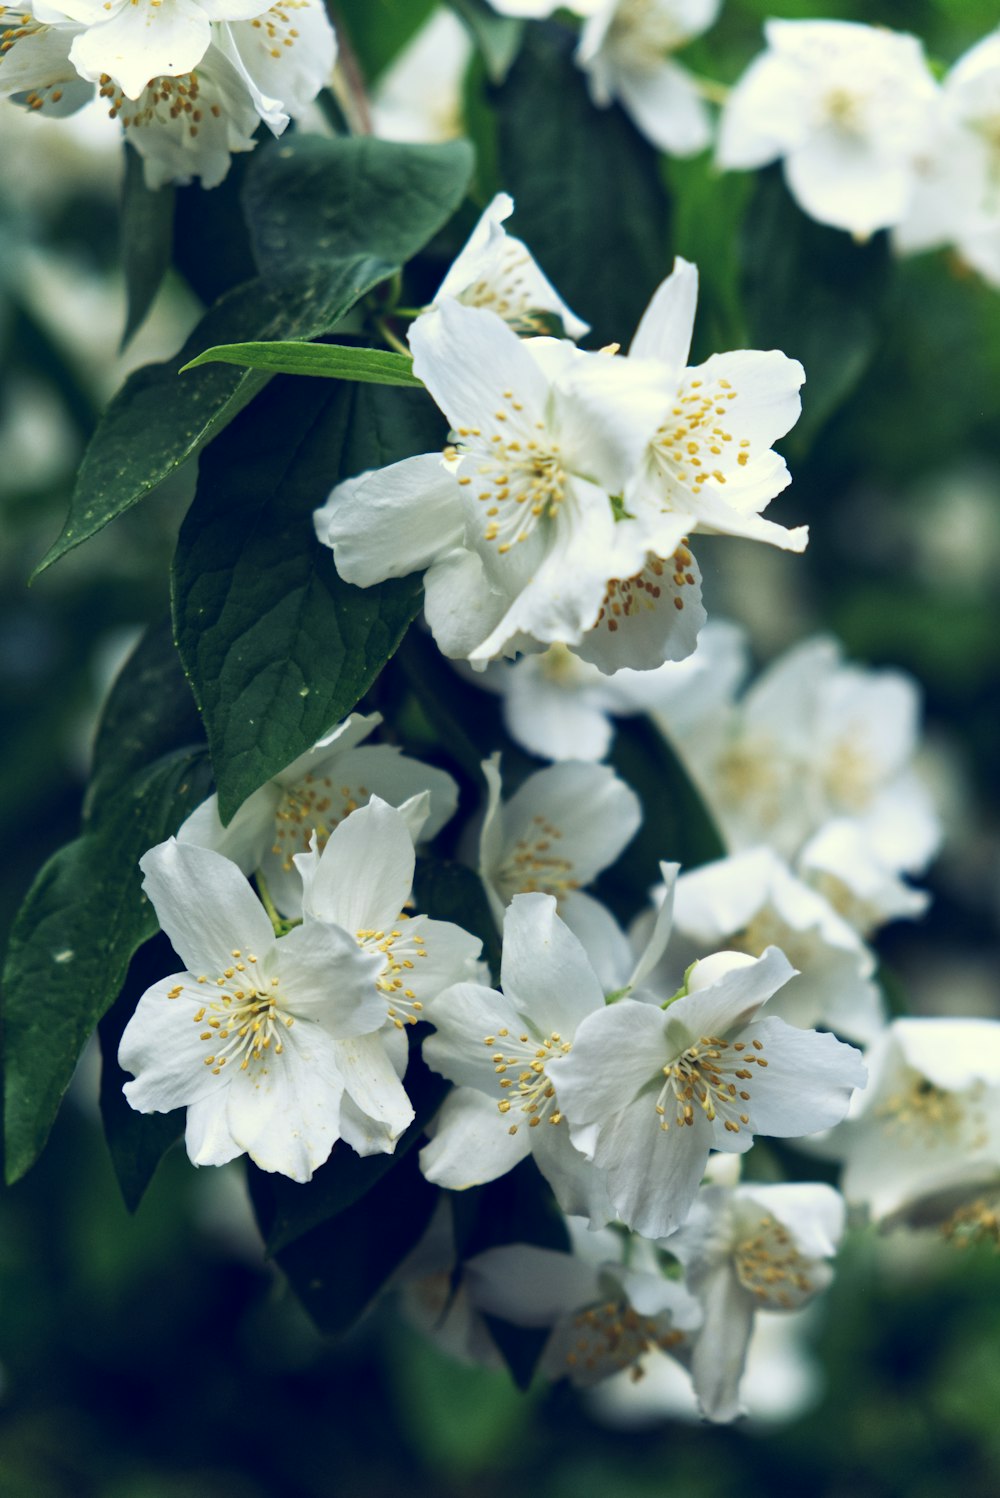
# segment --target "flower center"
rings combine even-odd
[[[761,1218],[756,1231],[738,1244],[734,1250],[734,1267],[741,1284],[761,1302],[776,1303],[780,1308],[788,1309],[798,1303],[801,1297],[810,1294],[814,1287],[805,1270],[810,1264],[798,1251],[786,1229],[771,1216]]]
[[[721,1117],[726,1131],[736,1134],[752,1126],[748,1107],[752,1094],[745,1084],[753,1079],[752,1065],[767,1068],[768,1062],[762,1055],[764,1047],[760,1040],[730,1042],[713,1036],[702,1036],[697,1044],[690,1046],[661,1070],[665,1078],[655,1105],[661,1120],[661,1129],[667,1132],[672,1121],[681,1127],[694,1125],[696,1106],[709,1122]],[[673,1119],[667,1116],[672,1109]]]
[[[273,1044],[274,1055],[283,1052],[282,1030],[293,1027],[294,1017],[285,1013],[279,977],[264,980],[255,970],[258,960],[256,955],[233,949],[233,964],[213,980],[206,975],[197,976],[198,985],[211,985],[220,992],[211,995],[193,1016],[193,1023],[205,1026],[199,1037],[211,1050],[202,1060],[216,1076],[228,1065],[238,1061],[240,1070],[248,1070],[251,1061],[262,1062]],[[178,985],[167,994],[170,999],[179,998],[184,986]]]
[[[555,1032],[540,1041],[522,1032],[515,1040],[505,1028],[484,1038],[484,1044],[493,1051],[492,1060],[503,1096],[498,1103],[498,1111],[506,1116],[513,1108],[527,1116],[529,1127],[536,1127],[544,1120],[557,1126],[563,1118],[555,1098],[555,1090],[544,1069],[550,1060],[569,1053],[572,1045]],[[519,1125],[516,1121],[508,1127],[510,1135],[517,1134]],[[501,1040],[505,1048],[498,1048]]]
[[[616,633],[623,619],[630,619],[645,611],[654,612],[665,588],[671,586],[680,590],[695,583],[695,574],[689,570],[694,559],[684,542],[671,559],[673,570],[668,576],[668,561],[650,554],[643,571],[627,579],[611,579],[594,627],[605,626],[610,633]],[[684,609],[684,601],[678,590],[673,597],[673,606],[678,612]]]
[[[222,113],[219,103],[206,104],[201,97],[201,83],[196,71],[185,75],[152,79],[138,100],[128,99],[108,74],[101,74],[99,82],[99,96],[110,101],[109,115],[113,119],[120,117],[124,128],[136,128],[152,124],[163,125],[171,121],[182,121],[190,137],[197,137],[206,112],[216,120]]]
[[[963,1135],[970,1124],[976,1131],[976,1137],[965,1141],[969,1148],[978,1147],[987,1141],[976,1105],[981,1088],[977,1088],[971,1097],[965,1098],[937,1087],[924,1077],[914,1077],[902,1090],[891,1095],[875,1109],[876,1116],[884,1120],[887,1132],[900,1134],[902,1144],[917,1143],[926,1148],[963,1142]]]
[[[608,40],[620,63],[642,71],[650,71],[656,68],[665,56],[677,49],[687,38],[688,34],[672,16],[656,5],[655,0],[621,0],[608,31]]]
[[[958,1248],[964,1248],[973,1244],[992,1243],[995,1251],[1000,1253],[1000,1203],[995,1196],[991,1198],[980,1197],[958,1208],[941,1226],[941,1233]]]
[[[415,1025],[422,1014],[423,1005],[410,985],[408,974],[415,969],[417,961],[427,957],[425,938],[418,934],[412,934],[405,928],[409,918],[403,914],[398,917],[399,927],[390,931],[366,929],[356,932],[356,939],[366,951],[380,954],[386,960],[375,985],[390,1001],[386,1013],[396,1029],[403,1029],[405,1024]]]
[[[766,905],[748,922],[747,926],[726,941],[727,948],[755,957],[760,956],[768,946],[779,946],[794,967],[805,970],[815,961],[817,953],[816,928],[799,930],[790,926],[780,918],[772,906]]]
[[[698,495],[710,478],[722,487],[727,481],[719,460],[731,465],[734,454],[738,466],[743,467],[749,462],[750,438],[736,439],[727,428],[728,405],[739,396],[728,379],[720,378],[708,381],[697,379],[683,385],[670,412],[658,428],[652,442],[653,451],[662,472],[668,481],[667,492],[662,496],[665,510],[672,508],[670,486],[677,485],[686,491],[678,497],[681,507],[692,495]]]
[[[573,1338],[565,1357],[568,1370],[605,1374],[635,1365],[645,1353],[655,1349],[670,1352],[684,1340],[684,1334],[661,1319],[640,1316],[626,1300],[621,1299],[583,1310],[573,1318]],[[634,1382],[643,1377],[643,1370],[636,1365],[632,1374]]]
[[[330,776],[317,777],[308,772],[296,785],[285,790],[275,816],[275,835],[271,852],[282,859],[282,867],[285,872],[292,871],[294,854],[309,850],[311,837],[315,832],[317,851],[323,852],[331,833],[342,820],[360,806],[367,804],[371,794],[367,787],[361,786],[354,789],[344,784],[335,790]]]
[[[477,478],[464,471],[457,480],[462,487],[478,483],[477,499],[486,506],[484,540],[497,543],[498,554],[506,554],[515,543],[525,541],[540,521],[553,517],[565,500],[567,478],[558,443],[536,437],[535,433],[546,433],[545,423],[537,420],[531,425],[524,417],[524,406],[510,389],[503,391],[504,404],[492,414],[497,427],[485,436],[482,427],[461,427],[456,430],[454,451],[477,460],[474,470]]]
[[[559,855],[552,845],[562,837],[561,830],[541,815],[535,815],[530,831],[519,839],[498,869],[497,880],[508,902],[514,894],[539,892],[553,895],[557,900],[578,886],[572,861]]]
[[[835,86],[827,91],[822,100],[822,115],[826,122],[838,129],[850,133],[861,133],[863,126],[863,109],[861,97],[845,86]]]

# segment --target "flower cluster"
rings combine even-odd
[[[36,112],[66,116],[99,94],[143,160],[149,187],[199,178],[206,187],[216,186],[227,173],[232,152],[252,150],[254,133],[261,121],[279,135],[293,116],[299,116],[329,79],[337,52],[334,34],[320,0],[294,0],[266,6],[259,0],[71,0],[43,5],[27,0],[24,5],[0,7],[0,94]]]

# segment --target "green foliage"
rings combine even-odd
[[[392,654],[421,603],[420,579],[414,576],[359,590],[338,577],[329,548],[321,547],[312,533],[312,514],[337,480],[437,445],[437,417],[425,396],[364,386],[309,384],[282,379],[206,455],[195,500],[182,528],[174,565],[174,611],[177,642],[204,718],[218,786],[220,813],[226,822],[249,794],[310,746],[355,705]]]
[[[592,343],[628,342],[652,292],[670,268],[670,212],[657,154],[618,109],[596,110],[572,57],[573,33],[554,25],[532,27],[504,86],[496,92],[500,182],[516,201],[513,231],[524,240],[573,310],[592,324]]]
[[[121,221],[122,261],[126,287],[128,309],[122,343],[126,345],[144,321],[170,264],[172,247],[175,191],[169,186],[154,191],[147,188],[144,181],[142,159],[132,146],[127,145]]]
[[[133,954],[157,929],[155,915],[140,889],[139,857],[170,834],[208,792],[208,768],[204,755],[179,752],[169,755],[121,786],[117,797],[109,802],[100,823],[54,855],[40,872],[20,910],[11,934],[4,972],[5,1161],[8,1183],[24,1175],[42,1150],[84,1044],[119,993]]]
[[[446,0],[468,28],[483,60],[488,77],[492,83],[503,83],[518,54],[525,36],[525,22],[515,17],[500,16],[485,0]]]
[[[422,382],[413,374],[411,357],[396,352],[339,344],[316,344],[300,342],[256,342],[214,347],[206,350],[190,362],[181,373],[209,363],[220,362],[277,373],[323,377],[383,385],[423,388]]]
[[[418,859],[414,879],[414,899],[418,909],[436,919],[456,923],[483,941],[483,955],[495,977],[499,976],[500,946],[495,924],[480,876],[466,865],[427,857]]]

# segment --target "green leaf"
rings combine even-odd
[[[400,145],[372,140],[332,141],[304,136],[260,152],[260,164],[247,174],[246,197],[262,278],[229,291],[203,319],[176,358],[135,372],[106,409],[82,462],[63,532],[36,569],[36,575],[140,501],[178,467],[201,451],[261,390],[270,376],[262,370],[239,372],[220,364],[204,367],[177,381],[178,372],[206,348],[240,342],[315,338],[328,332],[358,300],[418,251],[451,214],[464,193],[471,167],[471,153],[463,143],[431,147]]]
[[[657,154],[617,107],[601,111],[591,102],[585,79],[573,60],[574,34],[564,27],[531,26],[521,52],[503,88],[496,91],[500,180],[516,201],[513,231],[525,240],[545,272],[576,313],[593,324],[592,338],[599,346],[615,340],[627,344],[653,291],[669,270],[669,206]]]
[[[278,1252],[276,1258],[309,1315],[321,1331],[331,1336],[341,1336],[359,1320],[387,1281],[425,1232],[440,1193],[421,1176],[416,1153],[411,1151],[360,1200]],[[262,1173],[254,1171],[250,1179],[251,1195],[262,1231],[269,1233],[267,1183]]]
[[[7,1182],[14,1182],[28,1170],[42,1150],[81,1051],[98,1022],[121,990],[133,953],[158,929],[154,912],[141,891],[138,861],[144,852],[173,833],[181,821],[210,791],[207,757],[181,752],[168,756],[122,786],[99,825],[57,852],[41,870],[17,915],[10,938],[4,972],[5,1151]]]
[[[384,385],[423,388],[423,382],[414,375],[410,356],[384,350],[337,344],[317,344],[305,342],[255,342],[220,346],[205,350],[182,369],[181,373],[212,362],[220,362],[278,373],[313,376]]]
[[[267,1222],[266,1240],[269,1253],[278,1253],[305,1234],[347,1210],[366,1195],[391,1171],[397,1169],[402,1159],[422,1138],[424,1129],[438,1109],[450,1087],[448,1081],[427,1069],[419,1050],[419,1036],[417,1045],[412,1046],[405,1078],[406,1089],[416,1117],[397,1142],[394,1153],[360,1157],[344,1142],[336,1144],[329,1159],[305,1185],[271,1174],[256,1182],[253,1193],[261,1223]],[[250,1166],[253,1176],[262,1174]]]
[[[215,769],[222,817],[227,822],[249,794],[292,761],[353,708],[392,654],[422,602],[419,575],[360,590],[343,582],[335,571],[331,552],[315,540],[311,515],[338,479],[441,445],[440,419],[427,396],[369,386],[306,384],[280,378],[206,455],[195,500],[181,530],[174,566],[174,612],[177,643],[202,712]]]
[[[792,453],[805,451],[823,425],[853,392],[881,345],[892,318],[891,294],[893,279],[887,236],[881,233],[864,245],[853,243],[845,233],[812,222],[791,199],[778,167],[759,174],[756,189],[746,214],[742,238],[743,302],[750,347],[777,348],[802,362],[807,376],[802,395],[802,415],[783,445]]]
[[[483,944],[483,956],[488,962],[494,977],[498,977],[500,965],[500,944],[496,927],[481,879],[474,870],[464,865],[443,859],[420,857],[417,861],[414,879],[414,899],[418,910],[438,920],[451,921],[479,938]]]
[[[117,676],[103,708],[94,745],[85,816],[86,823],[98,823],[118,795],[122,783],[169,751],[205,741],[200,716],[172,637],[170,617],[148,627]]]
[[[425,246],[461,203],[473,169],[472,149],[464,142],[430,145],[401,144],[364,137],[329,139],[304,134],[275,144],[258,155],[248,170],[243,200],[261,277],[287,283],[302,277],[315,278],[320,286],[325,268],[334,273],[338,262],[357,261],[359,279],[374,284],[394,273]]]
[[[345,29],[366,82],[371,83],[394,59],[430,16],[435,6],[435,0],[337,0],[337,30],[342,39]]]
[[[98,1026],[102,1060],[100,1090],[100,1111],[113,1166],[127,1210],[135,1212],[164,1154],[184,1135],[186,1110],[177,1109],[169,1113],[138,1113],[126,1100],[121,1089],[130,1076],[118,1065],[117,1056],[121,1036],[144,992],[162,978],[177,972],[179,962],[166,936],[158,935],[141,947],[132,960],[121,994]]]
[[[446,0],[449,5],[466,25],[482,57],[490,81],[498,84],[504,81],[518,54],[524,39],[526,24],[523,19],[498,15],[484,0]]]
[[[121,218],[122,261],[127,297],[127,319],[122,341],[123,348],[144,321],[170,264],[172,245],[175,193],[171,186],[151,191],[144,182],[142,158],[132,146],[125,144],[126,161]]]

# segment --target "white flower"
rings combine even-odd
[[[424,818],[425,807],[409,806],[403,811],[415,838],[431,839],[451,817],[457,804],[458,787],[448,773],[406,757],[395,745],[359,746],[382,721],[378,713],[366,717],[355,713],[324,735],[314,746],[250,796],[224,828],[219,818],[217,796],[213,795],[191,813],[178,831],[177,840],[215,849],[234,861],[245,874],[262,871],[275,906],[283,916],[294,918],[302,914],[302,884],[294,863],[295,854],[308,852],[315,835],[317,848],[322,852],[333,829],[374,794],[395,807],[402,807],[425,790],[430,793],[429,814]]]
[[[439,5],[376,82],[371,94],[371,112],[376,134],[383,139],[411,142],[436,142],[454,139],[464,133],[463,83],[474,51],[468,30],[451,10]]]
[[[1000,1173],[1000,1022],[986,1019],[905,1018],[894,1021],[867,1053],[871,1081],[865,1095],[856,1099],[849,1117],[817,1145],[823,1153],[845,1162],[841,1188],[850,1203],[864,1204],[875,1222],[908,1215],[925,1198],[956,1190],[970,1195],[982,1181],[995,1181]]]
[[[282,133],[290,118],[299,118],[331,78],[337,55],[336,37],[321,0],[282,0],[250,16],[235,17],[217,29],[219,46],[244,81],[258,114],[275,135]]]
[[[596,105],[605,107],[617,99],[641,132],[656,146],[676,156],[690,156],[704,149],[711,141],[710,119],[694,78],[670,58],[672,53],[714,24],[722,0],[606,0],[585,24],[577,54],[577,63],[586,72],[591,95]]]
[[[647,669],[690,653],[701,621],[700,580],[691,553],[681,546],[669,561],[653,552],[640,525],[615,508],[673,391],[672,377],[659,365],[579,351],[567,342],[544,338],[522,340],[495,314],[447,300],[411,328],[415,368],[450,421],[456,444],[445,460],[422,454],[338,487],[315,517],[318,537],[333,548],[338,569],[346,580],[362,586],[425,567],[425,610],[442,652],[480,665],[499,655],[555,642],[565,643],[609,672],[627,664]]]
[[[903,254],[952,243],[963,259],[994,285],[1000,285],[1000,39],[1000,32],[994,31],[958,60],[944,80],[942,117],[936,135],[920,163],[916,191],[908,216],[897,226],[893,236],[894,245]]]
[[[572,312],[546,277],[523,241],[507,233],[502,224],[514,212],[514,202],[507,193],[499,193],[485,209],[465,246],[448,271],[434,298],[434,305],[439,305],[444,298],[453,297],[466,305],[485,308],[494,312],[520,333],[549,331],[536,314],[549,314],[559,318],[567,336],[577,341],[589,331],[589,326]]]
[[[366,1106],[369,1093],[341,1063],[352,1046],[370,1045],[386,1014],[376,983],[382,959],[359,946],[352,932],[333,925],[301,926],[277,941],[269,918],[236,866],[212,850],[182,845],[171,839],[143,856],[144,887],[163,929],[188,970],[159,981],[144,994],[120,1041],[119,1062],[135,1078],[123,1088],[130,1105],[141,1112],[164,1112],[187,1106],[186,1145],[193,1163],[219,1165],[245,1152],[261,1168],[306,1181],[325,1160],[340,1134],[340,1113],[345,1090]]]
[[[305,926],[328,925],[351,932],[361,949],[379,959],[374,985],[382,1007],[382,1030],[351,1041],[351,1056],[340,1059],[355,1107],[344,1111],[341,1133],[358,1153],[391,1152],[396,1138],[413,1116],[399,1080],[406,1067],[405,1027],[417,1024],[429,1003],[453,983],[478,976],[481,942],[457,925],[422,915],[408,916],[404,909],[411,897],[415,859],[412,836],[403,813],[374,797],[333,829],[322,853],[315,848],[294,858],[303,884],[302,902]]]
[[[480,1310],[522,1327],[553,1328],[539,1364],[540,1371],[553,1381],[565,1376],[578,1387],[588,1387],[627,1368],[636,1373],[641,1360],[654,1351],[677,1354],[688,1345],[701,1317],[698,1303],[681,1284],[660,1274],[651,1247],[633,1239],[628,1267],[622,1261],[623,1237],[608,1232],[594,1235],[598,1240],[585,1257],[523,1244],[493,1248],[468,1261],[465,1269],[469,1296]]]
[[[698,268],[678,256],[672,274],[659,286],[640,322],[629,351],[629,358],[661,365],[672,389],[649,445],[643,467],[625,490],[625,507],[648,526],[650,542],[661,555],[669,555],[695,531],[748,537],[794,551],[803,551],[809,536],[805,526],[790,531],[761,517],[760,511],[791,482],[787,466],[771,446],[796,423],[802,407],[798,392],[805,377],[801,364],[778,351],[741,350],[712,356],[702,365],[687,367],[698,292]]]
[[[73,113],[94,97],[93,83],[81,79],[70,59],[70,51],[80,28],[67,24],[49,25],[35,15],[31,0],[12,11],[8,6],[0,7],[0,97],[16,96],[16,100],[32,111],[60,117]]]
[[[688,977],[688,991],[663,1010],[649,1003],[624,998],[582,1021],[569,1054],[548,1063],[548,1071],[570,1125],[571,1138],[606,1174],[611,1198],[624,1224],[649,1237],[665,1236],[684,1220],[712,1149],[740,1153],[751,1147],[755,1133],[794,1138],[821,1130],[845,1115],[852,1089],[864,1084],[865,1073],[858,1052],[829,1035],[795,1029],[778,1018],[758,1018],[758,1011],[794,971],[781,952],[772,948],[759,959],[724,952],[695,965]]]
[[[743,1412],[738,1394],[758,1310],[795,1311],[829,1284],[833,1272],[828,1260],[834,1256],[843,1231],[845,1212],[843,1198],[828,1185],[795,1183],[769,1186],[704,1187],[695,1199],[686,1223],[662,1245],[685,1264],[685,1283],[701,1304],[705,1318],[690,1355],[690,1368],[701,1411],[709,1420],[726,1422]]]
[[[558,1097],[548,1074],[552,1058],[567,1053],[583,1018],[604,1008],[604,991],[579,942],[557,916],[554,898],[540,893],[516,896],[505,915],[501,965],[502,993],[474,983],[458,983],[428,1004],[426,1015],[437,1031],[422,1044],[426,1063],[458,1085],[446,1100],[432,1128],[433,1140],[420,1154],[421,1167],[427,1179],[450,1190],[462,1190],[498,1178],[531,1154],[565,1211],[587,1216],[598,1226],[613,1216],[603,1177],[572,1145]]]
[[[397,1291],[404,1316],[453,1360],[466,1364],[502,1371],[506,1366],[484,1318],[472,1301],[464,1275],[457,1272],[455,1233],[451,1199],[441,1192],[426,1232],[392,1277],[391,1283]]]
[[[895,919],[920,917],[931,902],[929,893],[909,886],[878,858],[863,827],[847,818],[834,818],[822,826],[803,848],[797,861],[800,876],[819,890],[844,919],[864,937],[870,936],[881,926]]]
[[[875,957],[852,928],[817,891],[802,883],[770,849],[761,847],[725,858],[679,876],[674,895],[675,936],[695,946],[698,954],[727,948],[760,957],[768,946],[778,946],[798,971],[770,1003],[769,1012],[802,1029],[823,1025],[858,1042],[871,1041],[884,1025],[882,996],[873,980]]]
[[[937,128],[939,90],[927,66],[919,40],[913,36],[852,22],[820,20],[770,20],[764,25],[768,49],[754,61],[732,91],[721,120],[717,162],[725,169],[754,169],[782,157],[787,185],[801,208],[818,221],[864,236],[902,221],[909,210],[916,182],[917,164]]]
[[[615,941],[607,932],[608,924],[619,928],[601,903],[581,890],[617,860],[640,826],[642,815],[639,798],[608,766],[564,761],[528,776],[511,799],[504,803],[497,757],[483,764],[488,793],[487,809],[480,836],[480,872],[497,924],[503,924],[505,908],[518,893],[542,892],[556,897],[561,917],[590,954],[590,942]]]

